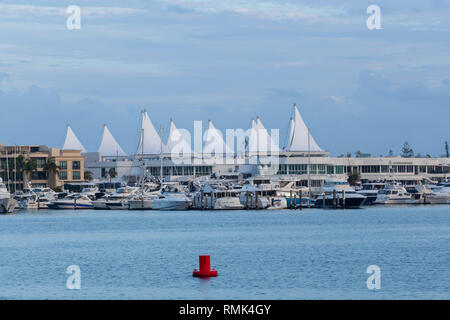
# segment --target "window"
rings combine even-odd
[[[39,168],[43,168],[46,163],[46,158],[34,158],[36,159],[37,167]]]
[[[67,171],[59,171],[59,179],[62,180],[67,180]]]
[[[326,165],[322,164],[318,164],[317,167],[318,165],[318,174],[325,174],[326,172]]]
[[[307,174],[307,165],[305,164],[300,165],[296,164],[298,165],[289,165],[289,174]]]
[[[169,167],[163,167],[163,175],[165,176],[169,176],[171,174],[170,171],[171,168]]]
[[[342,166],[336,166],[336,174],[343,174],[344,172],[344,167]]]
[[[210,166],[196,166],[195,169],[195,175],[200,176],[210,175],[212,172],[212,167]]]
[[[334,174],[334,166],[328,165],[327,168],[327,174]]]
[[[73,171],[72,174],[72,179],[75,180],[79,180],[81,179],[81,175],[80,171]]]
[[[59,165],[60,169],[65,170],[67,169],[67,161],[59,161]]]
[[[80,161],[73,161],[72,164],[72,168],[73,170],[77,170],[81,169]]]
[[[36,171],[31,173],[31,179],[34,180],[47,180],[47,177],[45,172],[41,171]]]
[[[279,165],[279,168],[277,174],[287,174],[287,166],[285,165]]]
[[[365,165],[361,167],[362,173],[376,173],[380,172],[380,166],[369,165]]]
[[[183,170],[183,174],[186,175],[193,175],[194,173],[194,168],[190,166],[188,167],[184,167]]]
[[[179,166],[175,166],[177,167],[173,167],[173,175],[176,176],[182,176],[183,174],[183,167]]]
[[[312,164],[310,167],[310,174],[317,174],[317,166],[316,164]]]
[[[150,172],[152,176],[160,176],[160,167],[150,167],[149,170],[150,168]]]
[[[107,168],[101,168],[101,177],[105,178],[107,176],[106,169]]]

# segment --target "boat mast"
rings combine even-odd
[[[17,161],[17,145],[15,146],[14,159],[14,187],[15,195],[17,192]]]
[[[10,184],[9,169],[9,165],[8,152],[7,148],[5,148],[6,154],[6,158],[7,174],[7,182],[8,190],[10,193]]]
[[[144,128],[142,128],[141,133],[141,143],[142,141],[141,150],[142,170],[141,181],[141,190],[142,196],[143,198],[144,190],[144,181],[145,169],[144,152]]]
[[[310,143],[310,131],[308,127],[308,183],[309,193],[311,196],[311,183],[310,170],[311,162]]]
[[[161,124],[160,126],[160,135],[161,139],[160,140],[160,180],[161,186],[162,188],[163,178],[163,150],[162,146],[163,128]]]

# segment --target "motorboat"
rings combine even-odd
[[[153,200],[159,197],[160,189],[160,184],[150,183],[146,183],[143,188],[132,197],[128,201],[129,210],[151,210],[153,207]]]
[[[370,182],[366,183],[363,183],[361,189],[357,191],[356,192],[366,197],[365,201],[361,204],[364,205],[372,205],[375,200],[376,200],[379,190],[383,190],[386,185],[386,182]]]
[[[122,187],[118,188],[116,192],[107,197],[105,204],[106,208],[112,210],[128,210],[129,208],[128,203],[129,199],[130,199],[138,192],[139,188],[135,187],[124,186],[126,187]]]
[[[334,178],[335,179],[326,179],[321,189],[321,191],[317,197],[314,202],[314,207],[343,208],[359,208],[367,197],[363,195],[356,192],[354,188],[350,186],[346,180]]]
[[[49,203],[48,206],[49,209],[91,209],[93,208],[92,199],[85,195],[75,193],[69,195],[62,199],[54,200]]]
[[[158,198],[154,199],[152,205],[152,210],[186,210],[190,208],[192,204],[191,199],[187,196],[185,191],[179,186],[173,185],[166,185],[162,190]]]
[[[420,201],[414,198],[412,194],[407,191],[400,183],[394,182],[386,184],[385,188],[379,191],[376,199],[373,204],[418,204]]]
[[[450,204],[450,182],[445,182],[447,183],[443,183],[441,187],[427,196],[427,200],[432,204]]]
[[[4,184],[2,179],[0,177],[0,213],[13,213],[16,206],[16,200],[12,197],[5,184]]]
[[[238,191],[230,189],[222,184],[218,184],[212,185],[207,182],[200,189],[194,196],[193,201],[193,207],[196,209],[202,209],[225,210],[239,210],[245,207],[241,204]]]

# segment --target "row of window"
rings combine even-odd
[[[310,174],[343,174],[349,172],[356,171],[362,173],[413,173],[417,174],[422,173],[429,173],[433,174],[450,173],[450,167],[446,166],[423,166],[401,165],[379,165],[349,166],[337,166],[321,164],[310,164]],[[278,174],[294,174],[301,175],[308,174],[308,164],[299,164],[285,165],[279,165]]]
[[[81,178],[81,172],[79,171],[72,171],[72,180],[80,180]],[[59,171],[59,179],[62,180],[68,180],[68,175],[67,171]]]
[[[79,161],[72,161],[72,170],[80,170],[81,168],[81,162]],[[60,169],[65,170],[68,168],[68,161],[59,161],[59,163],[58,164]]]
[[[163,169],[163,176],[193,176],[195,172],[195,176],[204,176],[212,174],[212,166],[175,166],[171,167],[165,166]],[[160,176],[160,167],[150,167],[148,169],[153,176]]]

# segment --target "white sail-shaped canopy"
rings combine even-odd
[[[81,152],[86,152],[85,148],[84,147],[79,140],[71,128],[70,125],[67,125],[67,131],[65,141],[62,150],[81,150]]]
[[[204,139],[203,139],[205,143],[203,149],[203,155],[209,155],[207,154],[213,155],[213,154],[222,156],[225,155],[233,155],[234,153],[232,149],[227,145],[223,139],[222,133],[217,129],[213,125],[211,120],[209,120],[209,127],[206,131],[204,135]]]
[[[263,125],[259,117],[257,117],[256,125],[258,132],[258,144],[259,152],[279,152],[279,147],[278,145],[268,133],[268,132]]]
[[[161,139],[159,135],[155,129],[146,111],[142,111],[142,133],[140,139],[138,151],[139,154],[151,154],[153,155],[161,153],[162,145]]]
[[[106,123],[104,126],[103,135],[102,141],[98,150],[99,154],[100,152],[102,156],[110,157],[117,156],[127,156],[127,155],[120,146],[107,127]]]
[[[254,119],[252,118],[249,139],[248,147],[248,151],[251,153],[257,153],[258,151],[258,134],[257,125]]]
[[[177,128],[171,119],[170,126],[170,130],[168,139],[166,144],[164,147],[164,153],[178,156],[181,155],[190,155],[192,152],[190,142],[190,138],[183,135],[181,131]]]
[[[249,141],[248,149],[250,153],[262,153],[279,152],[279,148],[277,144],[268,133],[268,132],[263,125],[259,117],[258,116],[256,121],[252,119],[252,126],[250,130]]]
[[[296,106],[294,104],[294,119],[291,123],[291,126],[289,140],[286,147],[285,151],[323,151],[318,145],[314,139],[311,135],[300,114]]]

